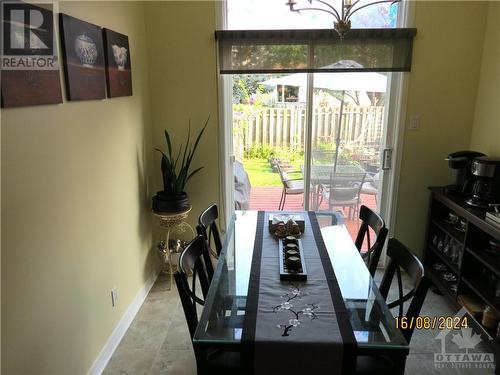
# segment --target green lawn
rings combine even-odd
[[[243,163],[244,167],[248,174],[252,186],[282,186],[278,172],[273,172],[269,163],[267,159],[250,158],[252,159],[244,159]],[[294,170],[300,170],[300,166],[304,163],[301,159],[291,160],[291,164],[294,166]]]

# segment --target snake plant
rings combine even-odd
[[[161,163],[162,176],[163,178],[164,193],[168,195],[178,195],[184,192],[185,187],[187,183],[196,173],[200,171],[204,167],[200,167],[190,172],[191,164],[200,140],[207,126],[210,117],[208,117],[203,127],[200,131],[193,145],[191,145],[191,123],[189,122],[187,137],[185,146],[181,145],[176,155],[174,154],[170,135],[167,130],[164,130],[167,147],[166,153],[156,147],[156,150],[162,154]]]

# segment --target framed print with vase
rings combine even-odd
[[[109,29],[104,28],[103,30],[105,51],[107,92],[109,98],[128,96],[132,96],[132,86],[131,63],[129,43],[128,36],[118,33]]]
[[[104,66],[105,60],[101,27],[70,16],[65,14],[60,14],[60,30],[65,70],[65,76],[66,88],[68,100],[86,100],[105,99],[105,73]]]

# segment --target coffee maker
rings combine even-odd
[[[474,151],[457,151],[449,154],[445,160],[447,161],[452,172],[453,184],[446,187],[446,193],[463,195],[465,196],[469,196],[472,190],[471,177],[472,179],[471,167],[473,159],[480,156],[486,156],[483,153]]]
[[[472,190],[469,198],[466,199],[466,203],[475,207],[488,208],[490,204],[495,204],[500,203],[500,158],[483,157],[476,157],[472,162],[471,168],[472,178]]]

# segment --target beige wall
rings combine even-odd
[[[438,186],[450,183],[450,172],[444,159],[448,153],[469,148],[481,59],[484,35],[487,5],[480,2],[449,1],[445,2],[416,1],[416,25],[418,33],[415,39],[412,72],[410,72],[407,116],[421,116],[421,129],[405,131],[401,174],[399,187],[395,235],[419,254],[422,254],[428,204],[428,186]]]
[[[189,118],[195,133],[210,113],[211,121],[193,165],[206,167],[187,187],[193,204],[192,224],[203,207],[219,199],[217,88],[214,44],[215,4],[211,1],[198,2],[114,3],[61,3],[61,11],[126,34],[130,37],[134,85],[134,97],[5,110],[1,111],[2,173],[2,373],[62,373],[81,374],[88,370],[127,307],[154,268],[151,249],[150,197],[160,186],[159,156],[151,153],[152,147],[165,147],[162,129],[169,129],[177,146],[184,139]],[[470,146],[492,150],[495,146],[489,133],[498,129],[494,122],[498,117],[498,78],[496,68],[499,59],[498,40],[498,5],[491,6],[485,44],[493,51],[485,53],[475,119],[474,115],[486,17],[486,5],[475,2],[416,2],[417,35],[408,98],[408,116],[421,115],[422,127],[417,131],[406,131],[398,202],[396,235],[419,253],[422,246],[428,195],[426,186],[448,183],[449,173],[444,158],[447,153]],[[117,286],[120,296],[118,308],[111,307],[109,290]],[[147,176],[152,176],[153,184],[149,186]]]
[[[98,101],[68,102],[58,105],[1,110],[2,168],[2,326],[3,374],[83,374],[88,371],[131,301],[153,271],[149,206],[150,194],[147,178],[151,148],[150,120],[145,25],[142,4],[127,2],[60,2],[60,11],[128,35],[130,40],[134,96]],[[110,289],[118,287],[119,298],[118,307],[111,307]]]
[[[148,52],[153,130],[153,146],[165,150],[164,128],[168,130],[173,139],[174,149],[185,142],[189,120],[192,122],[192,131],[196,135],[209,115],[211,115],[209,125],[202,139],[193,163],[193,168],[204,167],[188,184],[186,190],[189,195],[193,208],[189,221],[195,225],[199,214],[208,204],[219,202],[218,131],[216,62],[214,33],[215,27],[215,1],[183,1],[179,2],[167,1],[146,4],[147,27],[149,48]],[[162,190],[159,154],[154,154],[154,174],[156,190]]]
[[[470,145],[471,149],[476,149],[485,153],[491,156],[500,157],[500,2],[491,2],[489,6],[486,27],[483,55],[475,113],[474,123]]]

